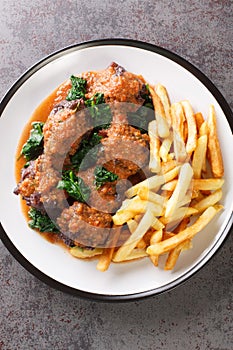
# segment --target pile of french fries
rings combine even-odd
[[[166,254],[164,269],[169,270],[173,269],[181,252],[192,248],[192,238],[208,224],[223,207],[219,202],[222,197],[222,192],[224,169],[217,131],[216,113],[213,104],[209,108],[208,116],[205,120],[201,112],[195,113],[189,101],[185,100],[171,104],[169,96],[165,87],[159,84],[155,87],[150,86],[150,91],[153,101],[155,113],[155,119],[150,122],[148,131],[150,139],[150,153],[149,168],[152,176],[128,189],[126,193],[126,198],[121,207],[113,217],[114,226],[120,228],[126,224],[130,232],[129,236],[121,246],[116,248],[112,247],[104,250],[100,255],[97,269],[103,271],[107,270],[111,262],[122,262],[145,257],[149,257],[154,265],[158,266],[160,256]]]

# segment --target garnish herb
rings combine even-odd
[[[127,115],[129,124],[138,129],[143,133],[147,133],[148,131],[148,123],[154,119],[154,108],[151,96],[149,91],[149,87],[147,83],[146,86],[146,92],[140,96],[144,99],[144,102],[142,106],[135,112],[129,112]]]
[[[105,168],[102,166],[97,166],[94,171],[94,176],[95,178],[94,183],[96,187],[96,189],[99,189],[104,183],[109,182],[113,182],[118,179],[118,175],[117,175],[114,173],[109,171]]]
[[[80,168],[80,164],[82,170],[86,170],[89,167],[95,164],[97,157],[97,153],[99,149],[99,147],[95,147],[100,143],[101,138],[103,137],[99,136],[97,132],[94,132],[88,139],[84,139],[82,140],[78,149],[75,154],[71,157],[71,162],[73,167],[77,170]],[[88,156],[85,158],[86,154]]]
[[[86,99],[85,95],[86,93],[86,86],[87,82],[85,79],[71,75],[70,79],[72,84],[72,86],[67,95],[66,100],[70,101],[73,100],[82,98],[85,102],[86,107],[88,107],[92,118],[93,119],[94,127],[99,128],[108,128],[112,118],[111,113],[110,106],[105,104],[104,93],[97,93],[90,98],[91,99]],[[98,105],[103,105],[101,107]]]
[[[90,189],[84,182],[80,177],[76,176],[72,170],[66,170],[68,171],[64,171],[62,175],[62,179],[58,182],[57,188],[59,189],[63,189],[73,198],[80,202],[86,203],[85,202],[89,199],[90,193]]]
[[[66,98],[68,101],[74,100],[82,98],[85,98],[86,88],[86,80],[80,77],[77,77],[73,75],[72,74],[70,78],[72,86]]]
[[[146,86],[147,93],[146,93],[140,96],[146,101],[144,101],[143,106],[151,109],[154,109],[152,98],[150,93],[149,86],[147,83]]]
[[[58,233],[59,231],[56,225],[55,224],[46,213],[42,213],[42,212],[34,208],[30,208],[29,212],[28,213],[30,219],[31,219],[28,224],[29,224],[29,227],[33,229],[37,229],[41,232],[49,232]]]
[[[43,140],[44,138],[43,133],[43,129],[44,123],[40,122],[35,122],[33,123],[32,124],[32,129],[31,129],[29,138],[25,144],[23,146],[21,152],[25,157],[27,161],[33,160],[37,158],[43,151]]]
[[[90,114],[92,118],[94,125],[94,127],[98,128],[108,128],[110,124],[112,119],[111,110],[109,105],[105,104],[104,94],[102,93],[97,93],[89,99],[85,101],[85,105],[89,108]]]

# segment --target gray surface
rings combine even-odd
[[[0,350],[20,349],[24,350],[35,349],[101,350],[110,349],[116,350],[153,349],[197,349],[232,350],[233,329],[232,310],[233,293],[232,274],[233,265],[232,252],[232,234],[226,243],[209,264],[183,285],[165,294],[140,301],[122,304],[108,304],[92,302],[73,297],[52,289],[35,278],[19,265],[0,242]],[[142,40],[165,47],[184,57],[204,72],[220,90],[232,108],[233,106],[232,31],[233,23],[232,19],[233,5],[232,1],[203,0],[189,1],[136,1],[130,0],[88,1],[0,0],[0,97],[23,72],[38,60],[62,47],[83,41],[108,37],[118,37]]]

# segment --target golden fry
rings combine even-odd
[[[212,206],[218,202],[222,197],[222,191],[223,190],[219,189],[217,190],[197,203],[198,204],[193,205],[193,209],[194,208],[198,210],[198,212],[202,212],[203,211],[210,206]]]
[[[195,223],[172,237],[163,241],[152,245],[147,248],[147,252],[150,256],[155,254],[159,255],[169,251],[174,248],[179,244],[188,239],[191,239],[207,225],[213,218],[216,215],[217,211],[214,207],[211,206],[203,212],[201,216],[197,219]]]
[[[215,109],[213,105],[211,105],[209,109],[209,112],[207,121],[209,134],[208,135],[208,154],[212,172],[214,177],[219,178],[223,176],[224,174],[224,169],[221,151],[218,137],[217,132],[217,126]]]
[[[138,193],[139,189],[143,187],[147,187],[149,189],[156,189],[158,188],[165,183],[169,181],[170,181],[177,176],[179,172],[180,166],[176,166],[176,167],[162,175],[155,175],[133,186],[126,191],[126,193],[125,193],[128,198],[130,198],[134,196]]]
[[[163,105],[167,122],[168,122],[168,125],[171,125],[170,105],[170,99],[167,90],[163,85],[159,84],[156,87],[156,92],[160,99]]]
[[[206,160],[207,142],[207,135],[202,135],[204,136],[200,136],[197,141],[197,146],[195,150],[194,149],[192,164],[194,174],[194,178],[199,179],[197,178],[201,178],[201,173],[203,168],[203,164],[205,164]]]
[[[195,113],[194,116],[196,123],[198,133],[200,136],[200,130],[202,123],[203,125],[204,119],[204,118],[201,112],[197,112],[199,113]]]
[[[190,154],[195,150],[197,141],[197,131],[196,122],[191,104],[190,105],[189,101],[182,101],[181,103],[184,110],[185,116],[187,121],[188,131],[188,136],[186,144],[186,150],[188,154]]]
[[[148,126],[148,133],[150,140],[150,154],[149,167],[150,171],[154,173],[158,173],[160,170],[161,166],[161,162],[159,153],[160,149],[160,140],[158,136],[157,126],[157,122],[158,121],[154,120],[150,122]]]
[[[203,190],[201,191],[210,190],[216,190],[222,187],[224,183],[224,179],[209,178],[207,179],[193,179],[191,183],[191,187],[192,187],[194,191],[197,190]],[[168,182],[162,186],[162,190],[173,191],[174,191],[175,188],[177,184],[177,180],[173,180],[169,182]]]
[[[166,119],[165,111],[162,103],[159,97],[151,85],[149,88],[149,89],[152,99],[154,107],[155,115],[155,119],[157,120],[158,126],[158,133],[159,137],[165,138],[169,136],[169,127],[168,123]]]
[[[159,230],[154,232],[151,237],[150,240],[150,245],[157,243],[161,241],[163,237],[163,233],[162,229]],[[150,255],[150,258],[152,262],[155,266],[159,266],[158,265],[159,256],[157,255]]]
[[[179,207],[179,201],[183,201],[182,200],[186,194],[186,193],[190,187],[192,178],[193,176],[193,170],[189,163],[186,163],[181,166],[180,171],[178,178],[177,184],[172,195],[169,199],[166,205],[165,217],[173,216],[173,214],[177,207]]]
[[[136,229],[127,240],[117,251],[114,257],[114,261],[122,261],[126,259],[126,258],[132,251],[135,248],[137,244],[141,239],[147,231],[150,228],[153,221],[154,217],[153,213],[149,210],[147,210],[147,211],[142,218]]]

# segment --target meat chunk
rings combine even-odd
[[[67,153],[73,153],[77,148],[84,134],[88,131],[90,127],[90,123],[88,113],[83,110],[84,106],[84,102],[81,100],[78,101],[82,101],[78,104],[76,103],[77,108],[75,110],[74,107],[68,100],[68,104],[61,103],[56,107],[55,105],[55,114],[54,110],[51,112],[45,124],[43,129],[44,137],[44,153],[51,155],[62,155],[66,156]]]
[[[112,218],[110,214],[102,212],[90,207],[83,203],[76,202],[68,208],[64,209],[61,215],[57,220],[57,223],[62,233],[71,239],[75,241],[75,244],[80,245],[91,247],[100,247],[104,245],[109,235],[112,221]]]
[[[15,190],[14,189],[14,193],[18,195],[20,194],[25,201],[26,201],[27,205],[37,209],[42,209],[42,204],[40,200],[40,194],[37,190],[37,185],[38,185],[35,175],[36,177],[36,169],[35,171],[36,163],[38,161],[30,161],[28,167],[22,169],[21,174],[21,178]]]
[[[91,97],[96,93],[104,93],[105,101],[108,102],[112,102],[116,101],[121,102],[128,102],[133,104],[137,104],[141,105],[143,102],[143,100],[140,93],[144,88],[146,82],[143,77],[126,71],[124,68],[113,62],[111,65],[104,70],[94,72],[90,71],[82,74],[82,78],[87,79],[87,98]]]
[[[46,209],[58,207],[63,208],[66,200],[65,194],[63,190],[57,189],[57,185],[61,177],[61,171],[54,169],[51,156],[46,154],[42,154],[36,161],[35,170],[35,177],[37,185],[36,190],[40,195],[40,199]]]
[[[81,177],[85,183],[90,189],[90,196],[88,200],[88,205],[102,212],[109,213],[114,213],[119,207],[121,203],[121,194],[116,192],[116,187],[117,181],[105,183],[97,190],[94,182],[95,178],[94,177],[94,173],[95,167],[87,169],[83,171],[78,172],[77,176]]]
[[[148,146],[149,138],[147,134],[142,134],[139,130],[134,128],[129,125],[125,124],[112,124],[112,126],[108,129],[107,133],[107,137],[103,138],[101,141],[104,147],[104,160],[103,157],[100,161],[105,164],[104,165],[106,169],[115,173],[119,176],[120,179],[125,179],[134,174],[141,168],[145,166],[148,160],[149,153]]]

